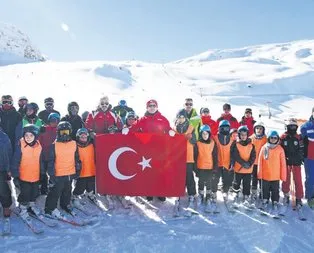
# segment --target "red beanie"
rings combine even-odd
[[[153,99],[149,100],[146,104],[146,108],[151,104],[155,104],[157,108],[158,106],[158,104],[156,100]]]

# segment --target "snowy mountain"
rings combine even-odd
[[[286,117],[293,116],[303,119],[308,118],[314,105],[314,40],[254,46],[239,49],[213,50],[182,60],[165,64],[157,64],[134,61],[112,62],[104,61],[82,62],[37,62],[26,64],[0,66],[0,89],[2,94],[12,94],[15,100],[24,94],[31,101],[37,102],[42,110],[44,98],[50,96],[55,97],[55,108],[63,114],[67,113],[67,104],[74,100],[80,104],[80,112],[94,110],[101,96],[108,95],[112,104],[117,104],[120,99],[126,99],[129,106],[133,107],[140,117],[144,114],[146,101],[152,98],[157,99],[160,111],[172,122],[178,110],[183,106],[184,98],[191,96],[194,100],[194,107],[198,110],[203,106],[208,106],[214,119],[220,116],[223,103],[230,102],[232,106],[232,114],[239,119],[243,115],[245,107],[252,107],[255,119],[260,115],[268,129],[276,129],[281,132],[284,128],[283,122]],[[233,215],[227,212],[222,201],[222,195],[218,193],[218,205],[221,213],[217,215],[200,215],[187,219],[175,221],[171,219],[174,200],[170,199],[163,205],[157,202],[152,203],[158,207],[157,211],[135,202],[131,210],[125,210],[118,201],[116,210],[99,216],[93,225],[77,228],[60,222],[57,229],[45,227],[45,235],[40,237],[32,235],[21,221],[13,217],[12,226],[13,236],[4,239],[0,237],[0,252],[7,252],[50,252],[86,252],[86,248],[92,252],[284,252],[313,252],[313,229],[314,219],[313,212],[305,205],[304,212],[308,219],[306,222],[298,220],[296,212],[290,209],[282,220],[275,220],[268,217],[263,217],[256,212],[247,212],[241,209]],[[23,55],[22,47],[14,52],[19,56]],[[187,203],[185,198],[181,201],[185,207]],[[43,198],[38,201],[43,206]],[[269,120],[269,112],[272,116]]]
[[[23,63],[37,61],[44,61],[45,58],[36,47],[33,46],[30,40],[26,34],[21,31],[16,27],[10,24],[0,23],[0,66],[9,64],[14,63]]]

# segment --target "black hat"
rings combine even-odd
[[[226,102],[223,106],[223,110],[231,110],[231,105],[227,103]]]
[[[245,111],[245,113],[251,113],[252,115],[252,109],[250,108],[246,108]]]

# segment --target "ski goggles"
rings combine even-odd
[[[206,109],[201,112],[203,113],[209,113],[209,110],[206,110]]]
[[[54,105],[55,104],[51,102],[47,102],[46,104],[45,102],[45,106],[49,106],[50,107]]]
[[[8,104],[6,105],[11,105],[14,103],[12,101],[6,100],[4,101],[2,101],[2,102],[3,105]]]
[[[220,130],[224,132],[229,132],[230,131],[230,127],[228,126],[222,126],[221,125]]]
[[[62,135],[70,135],[70,130],[68,129],[61,129],[63,130],[59,130],[59,134]]]
[[[288,129],[295,130],[297,130],[298,126],[296,125],[288,125],[288,127],[287,125]]]
[[[185,106],[193,106],[193,103],[185,103]]]
[[[109,102],[101,102],[100,105],[103,106],[108,106],[109,104]]]
[[[276,140],[280,139],[276,136],[272,136],[268,138],[271,140]]]

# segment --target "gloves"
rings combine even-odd
[[[122,134],[125,135],[127,135],[129,132],[129,128],[123,128],[122,130]]]
[[[243,168],[248,169],[251,167],[250,163],[248,162],[244,162],[242,165]]]
[[[185,136],[186,140],[191,140],[192,138],[192,134],[191,133],[187,133]]]
[[[169,132],[169,136],[174,137],[175,135],[175,131],[171,129],[172,130],[169,130],[168,134]]]

